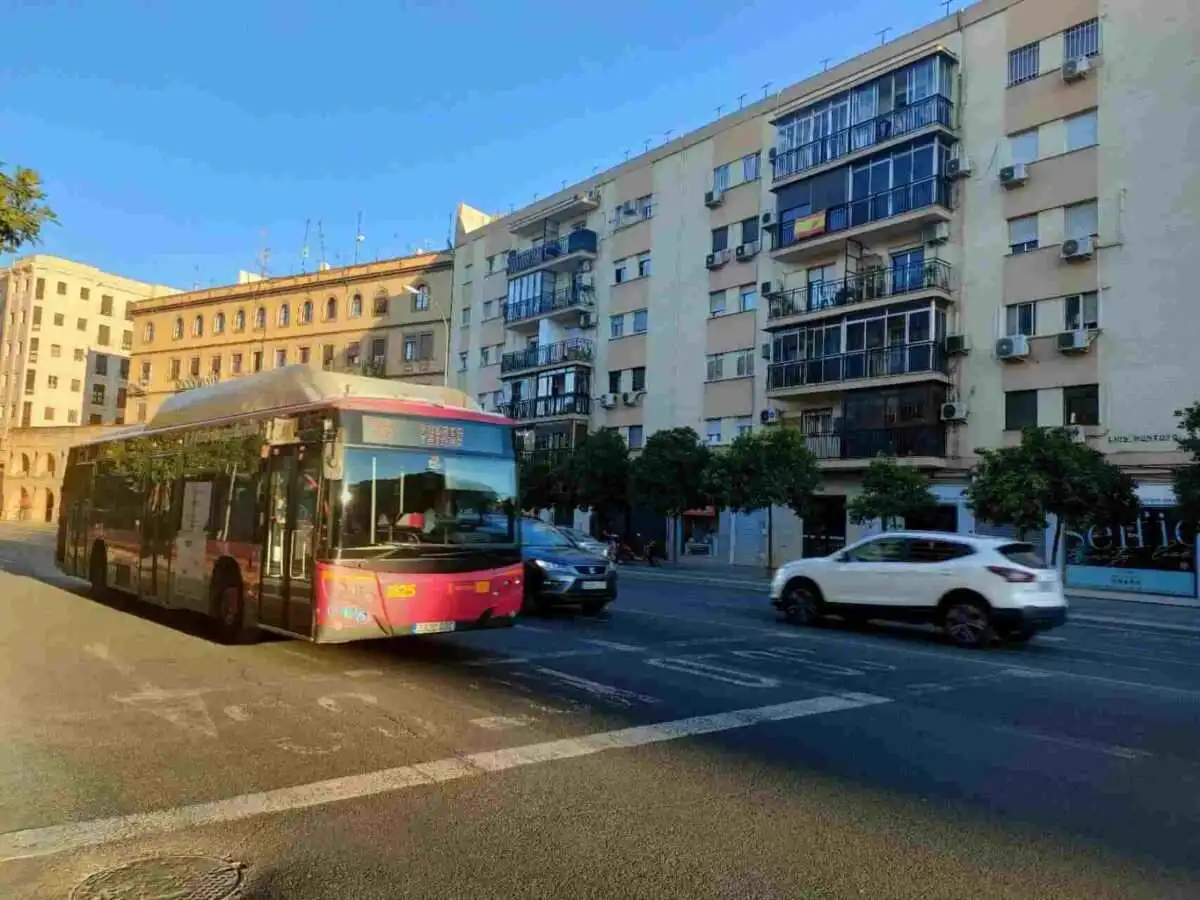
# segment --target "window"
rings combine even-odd
[[[53,389],[57,389],[59,385],[59,377],[55,375],[49,375],[47,378],[47,384],[48,388]]]
[[[146,402],[139,402],[137,405],[137,422],[142,423],[146,422],[148,410]]]
[[[723,355],[719,354],[712,354],[707,357],[706,381],[716,381],[723,378]]]
[[[73,359],[77,362],[84,361],[86,357],[86,351],[82,348],[75,348],[73,351]],[[19,347],[18,352],[19,354]]]
[[[108,356],[105,354],[97,354],[94,364],[94,371],[96,375],[106,376],[108,373]]]
[[[757,305],[757,288],[753,285],[741,287],[739,294],[739,309],[743,312],[755,310]]]
[[[222,366],[222,359],[220,355],[214,355],[210,361],[210,370],[211,374],[218,376],[221,374]]]
[[[463,306],[460,315],[460,325],[465,327],[470,325],[471,318],[470,314],[471,310],[470,306]]]
[[[243,369],[243,354],[239,352],[236,352],[231,355],[231,363],[230,370],[232,374],[241,374]]]
[[[731,167],[728,163],[714,168],[713,191],[716,193],[722,192],[729,189],[731,182]]]
[[[35,291],[35,299],[44,299],[45,291],[45,278],[39,278],[36,280]]]
[[[130,360],[127,358],[121,358],[119,361],[119,377],[123,380],[128,379],[130,368]]]
[[[735,431],[735,437],[753,432],[753,416],[736,417],[734,421]]]
[[[182,339],[184,332],[184,323],[182,317],[178,317],[174,320],[172,332],[172,338],[176,340]]]
[[[377,316],[382,316],[387,315],[389,298],[387,292],[377,293],[373,298],[373,314]],[[413,310],[416,311],[421,308],[417,305],[418,298],[414,294],[413,299]]]
[[[610,339],[620,338],[624,336],[624,315],[612,315],[610,318]]]
[[[1064,207],[1065,221],[1064,234],[1067,239],[1075,239],[1092,236],[1098,233],[1098,211],[1097,204],[1095,200]]]
[[[722,441],[722,420],[718,418],[705,419],[705,430],[706,440],[711,444],[720,444]]]
[[[153,322],[147,322],[143,331],[143,337],[144,343],[148,344],[153,343],[155,331]]]
[[[628,260],[624,258],[614,261],[614,269],[613,284],[619,284],[627,280],[628,275],[627,266]]]
[[[496,317],[495,307],[496,305],[496,300],[488,300],[483,303],[483,320],[485,321],[490,320]]]
[[[309,346],[303,346],[299,348],[299,363],[307,365],[310,361],[311,355]]]
[[[430,293],[429,288],[426,284],[416,285],[417,293],[412,296],[412,307],[413,311],[428,311],[430,307]]]
[[[747,155],[742,158],[742,181],[753,181],[759,179],[760,169],[760,152],[756,152]]]
[[[50,348],[50,354],[52,358],[61,358],[62,354],[62,346],[58,344],[52,344]]]
[[[880,538],[866,543],[847,551],[846,555],[848,559],[854,562],[887,563],[892,562],[904,562],[906,555],[906,540],[897,538]]]
[[[638,277],[648,277],[651,273],[651,256],[650,251],[637,255],[637,269]]]
[[[710,316],[717,316],[722,315],[726,312],[725,301],[726,290],[710,292],[709,309]]]
[[[236,332],[244,332],[246,325],[246,315],[244,309],[238,309],[235,313],[233,325],[233,330]]]
[[[32,313],[31,330],[40,330],[42,321],[42,317],[43,311],[41,307],[34,307]]]
[[[749,350],[738,351],[734,354],[735,362],[736,377],[746,377],[754,375],[754,350]]]
[[[1090,57],[1100,54],[1100,27],[1098,19],[1092,19],[1070,28],[1063,32],[1064,44],[1064,59],[1070,60],[1080,57]]]
[[[1063,421],[1065,425],[1096,426],[1100,425],[1099,408],[1099,394],[1098,385],[1092,384],[1067,387],[1063,388]]]
[[[646,371],[645,367],[634,367],[631,371],[631,390],[635,392],[644,392],[646,389]]]
[[[418,335],[418,360],[429,360],[433,359],[434,336],[433,332],[423,332]]]
[[[55,313],[53,317],[53,325],[62,327],[65,323],[65,318],[64,314],[60,313]]]
[[[106,386],[103,384],[97,384],[92,387],[91,401],[92,405],[102,405],[105,403],[106,395]]]
[[[463,372],[467,371],[469,364],[468,362],[469,358],[469,353],[465,351],[459,353],[459,362],[458,371]]]
[[[331,296],[327,300],[325,304],[325,317],[326,321],[332,321],[336,319],[337,315],[337,303],[336,298]]]
[[[645,333],[648,329],[648,311],[647,309],[633,311],[633,322],[632,329],[634,334],[640,334]]]
[[[122,350],[131,351],[133,344],[133,332],[127,330],[122,332],[122,342],[121,344]]]
[[[1013,86],[1037,77],[1039,70],[1039,42],[1034,42],[1010,51],[1008,61],[1008,85]]]
[[[1036,427],[1038,423],[1038,403],[1036,390],[1023,390],[1005,392],[1005,430],[1018,431],[1028,427]]]
[[[277,322],[279,327],[287,327],[290,323],[290,305],[286,303],[282,303],[278,310],[277,317]]]
[[[412,362],[417,359],[418,345],[417,335],[405,335],[403,342],[403,360],[406,362]]]
[[[756,216],[742,220],[740,224],[741,232],[741,242],[745,244],[757,242],[759,239],[759,218]]]
[[[347,364],[352,365],[358,365],[360,361],[361,355],[360,342],[356,341],[351,341],[347,346],[345,354]]]
[[[972,555],[974,551],[969,545],[947,540],[913,539],[906,539],[907,550],[906,558],[909,563],[926,564],[936,564]]]
[[[70,383],[70,390],[73,392],[78,393],[82,391],[82,381],[79,379],[72,379]]]
[[[608,372],[608,392],[616,394],[621,392],[622,371],[618,370],[613,370]]]
[[[723,226],[712,230],[712,237],[711,248],[713,253],[717,253],[727,249],[729,237],[728,230],[728,226]]]
[[[1009,146],[1010,162],[1014,164],[1023,163],[1032,163],[1037,161],[1039,157],[1039,132],[1037,127],[1023,132],[1009,136]]]
[[[31,394],[36,391],[36,382],[37,372],[33,369],[26,369],[25,376],[24,393]]]
[[[254,328],[257,330],[261,330],[265,329],[267,317],[267,312],[265,308],[260,306],[256,309],[254,319]]]
[[[79,414],[77,410],[71,409],[73,410],[68,410],[67,418],[68,424],[75,424],[78,422],[78,418]]]
[[[491,346],[484,346],[480,348],[480,365],[485,367],[490,365]]]
[[[638,197],[637,203],[639,214],[642,219],[647,219],[653,216],[653,194]]]
[[[151,363],[147,361],[143,361],[140,365],[139,383],[142,385],[148,385],[151,379],[152,368]]]
[[[29,363],[35,363],[38,359],[38,352],[40,345],[40,338],[31,338],[29,345]]]
[[[263,364],[263,353],[260,349],[252,352],[252,357],[251,361],[252,367],[252,371],[255,373],[261,372]]]
[[[89,425],[99,425],[103,423],[103,418],[101,414],[94,413],[89,415]]]
[[[114,305],[112,296],[108,295],[101,295],[101,309],[100,311],[102,315],[111,316],[113,313],[113,309]]]
[[[110,327],[107,325],[100,325],[98,328],[98,332],[97,343],[102,346],[109,346],[111,338],[110,331]]]
[[[124,319],[128,321],[134,321],[133,308],[133,302],[126,302],[124,308]]]
[[[1068,152],[1096,145],[1098,141],[1098,117],[1096,109],[1065,119],[1066,139],[1066,148]]]
[[[274,352],[274,368],[281,368],[287,365],[287,350],[284,348],[277,348]]]
[[[1005,335],[1021,335],[1030,337],[1036,335],[1036,302],[1027,302],[1006,307],[1006,318]]]
[[[44,410],[44,417],[45,421],[53,421],[55,416],[55,409],[52,407],[46,407]]]
[[[179,359],[172,359],[169,366],[170,376],[169,376],[171,380],[178,380],[181,372],[181,364]]]
[[[349,317],[354,318],[361,317],[363,310],[363,302],[360,294],[355,294],[351,299],[349,309]]]
[[[1036,214],[1009,220],[1008,224],[1010,251],[1014,254],[1023,253],[1038,249],[1038,220]]]
[[[225,330],[226,320],[223,312],[219,312],[214,315],[213,322],[213,334],[218,335],[223,334]]]
[[[65,296],[67,292],[67,283],[59,281],[56,286],[56,294]]]
[[[335,357],[335,347],[329,343],[322,346],[322,368],[326,370],[332,369]]]
[[[1065,330],[1074,331],[1098,328],[1098,294],[1094,292],[1090,292],[1080,295],[1074,295],[1066,297],[1064,303],[1065,323]]]
[[[200,357],[196,356],[189,359],[189,375],[192,377],[199,377],[201,369],[201,362]]]
[[[628,447],[632,450],[641,449],[643,446],[643,437],[644,431],[642,425],[631,425],[628,429]]]
[[[85,301],[90,299],[90,289],[86,287],[80,287],[80,299]]]
[[[311,300],[307,300],[302,303],[300,315],[300,324],[311,324],[313,317],[313,303]]]

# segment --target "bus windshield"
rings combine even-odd
[[[339,500],[341,549],[346,550],[378,548],[418,554],[426,550],[452,547],[459,550],[499,544],[517,544],[515,465],[513,458],[398,448],[349,448],[345,451],[344,474]]]

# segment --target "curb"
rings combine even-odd
[[[765,591],[769,589],[770,580],[757,581],[740,578],[726,578],[665,570],[648,571],[644,569],[621,569],[622,573],[634,578],[649,581],[664,581],[722,587],[734,587]],[[1126,618],[1073,612],[1070,617],[1070,621],[1098,626],[1131,628],[1141,630],[1158,631],[1200,637],[1200,627],[1159,622],[1142,618]],[[1073,610],[1077,608],[1078,599],[1086,604],[1087,598],[1076,598],[1068,595]]]

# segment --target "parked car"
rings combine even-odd
[[[579,549],[594,554],[611,558],[611,548],[608,542],[598,540],[577,529],[564,526],[555,526],[564,536],[571,543]]]
[[[586,613],[598,613],[616,598],[618,590],[616,567],[604,556],[587,552],[572,544],[559,529],[534,519],[523,518],[520,525],[525,574],[525,611],[538,611],[554,606],[580,606]]]
[[[935,532],[890,532],[865,539],[829,556],[793,561],[779,568],[771,585],[771,603],[795,623],[813,625],[829,614],[853,621],[876,619],[928,623],[941,627],[952,642],[963,647],[983,647],[998,637],[1018,643],[1066,622],[1068,606],[1057,571],[1046,566],[1030,543],[1004,539]]]

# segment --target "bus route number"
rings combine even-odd
[[[416,593],[416,585],[412,583],[395,583],[388,585],[385,592],[385,596],[389,599],[409,599],[415,597]]]

